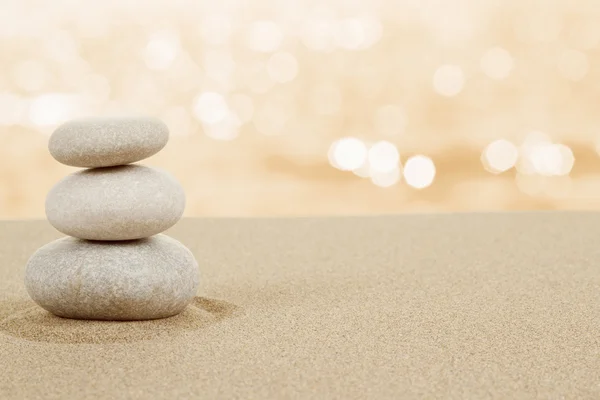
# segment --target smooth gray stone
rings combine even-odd
[[[171,175],[164,171],[140,165],[127,165],[118,167],[83,170],[69,175],[55,185],[48,194],[46,201],[46,214],[49,221],[57,230],[67,235],[83,239],[96,240],[129,240],[147,237],[163,232],[177,223],[183,214],[185,206],[185,194],[182,187]]]
[[[161,121],[155,118],[135,117],[122,117],[120,118],[88,118],[69,121],[58,127],[51,135],[48,146],[51,154],[58,162],[71,166],[89,168],[105,167],[129,164],[145,159],[155,154],[165,147],[169,138],[169,131],[167,126]]]
[[[30,297],[43,308],[60,317],[79,319],[118,320],[144,320],[170,317],[183,311],[196,295],[199,283],[199,272],[197,263],[191,252],[178,241],[165,235],[159,235],[146,239],[122,242],[96,242],[67,237],[50,243],[41,248],[29,259],[25,274],[25,284]]]

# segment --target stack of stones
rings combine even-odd
[[[183,311],[196,294],[199,282],[198,266],[191,252],[179,242],[161,233],[174,225],[180,220],[185,208],[185,194],[179,183],[167,172],[133,163],[146,159],[158,152],[167,144],[169,133],[167,126],[159,120],[148,118],[96,118],[70,121],[57,128],[50,138],[49,149],[54,159],[66,165],[85,168],[66,177],[52,188],[46,199],[46,214],[49,221],[57,230],[69,236],[50,243],[38,250],[29,260],[26,270],[25,285],[30,296],[41,307],[58,316],[77,319],[116,320],[143,320],[170,317]]]

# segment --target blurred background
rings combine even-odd
[[[162,118],[171,129],[171,140],[165,149],[145,163],[170,170],[188,192],[187,216],[279,216],[544,209],[600,209],[600,3],[596,0],[107,0],[0,0],[0,218],[43,218],[45,194],[63,176],[76,170],[53,161],[47,150],[48,137],[56,126],[68,119],[92,115],[145,114]]]

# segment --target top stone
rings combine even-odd
[[[75,167],[94,168],[124,165],[143,160],[159,152],[167,143],[169,136],[168,127],[161,121],[155,118],[135,117],[122,117],[120,118],[88,118],[69,121],[58,127],[50,137],[49,150],[52,156],[60,163]]]

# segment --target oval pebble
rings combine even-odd
[[[117,167],[83,170],[69,175],[55,185],[48,194],[46,201],[46,215],[51,225],[64,234],[82,239],[110,241],[129,240],[147,237],[160,233],[170,228],[180,220],[185,208],[185,194],[182,187],[171,175],[164,171],[140,165],[129,165]]]
[[[137,117],[123,117],[119,118],[89,118],[73,120],[63,124],[54,131],[50,138],[48,147],[51,154],[58,162],[70,166],[87,168],[108,167],[128,164],[143,160],[155,154],[165,147],[169,138],[169,131],[167,126],[161,121],[155,118]]]
[[[145,320],[169,317],[181,313],[193,299],[199,286],[199,272],[197,263],[191,252],[180,242],[165,235],[158,235],[150,238],[133,241],[111,243],[87,241],[69,237],[52,242],[39,249],[28,261],[25,274],[25,285],[30,296],[38,305],[57,316],[76,319],[113,320]]]

